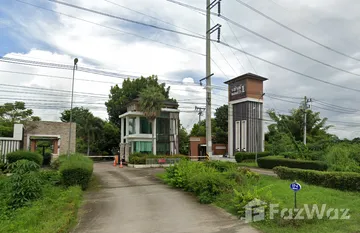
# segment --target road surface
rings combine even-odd
[[[224,211],[211,205],[202,205],[190,194],[183,191],[171,188],[163,184],[154,177],[154,173],[163,171],[163,169],[137,169],[124,167],[124,168],[113,167],[110,163],[94,163],[94,172],[101,180],[101,184],[102,188],[98,191],[90,192],[85,196],[86,202],[80,212],[80,220],[73,232],[78,233],[151,233],[255,233],[259,232],[235,217],[230,215]]]

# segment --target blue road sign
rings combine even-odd
[[[290,188],[295,192],[299,191],[300,189],[301,191],[301,185],[295,181],[296,182],[294,182],[290,184]]]

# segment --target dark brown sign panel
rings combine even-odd
[[[229,100],[231,101],[241,99],[246,97],[246,80],[241,80],[230,84],[229,87]]]

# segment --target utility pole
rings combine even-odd
[[[218,5],[218,15],[220,15],[220,4],[221,0],[213,0],[211,3],[210,0],[206,0],[206,148],[207,156],[212,157],[212,142],[211,119],[211,76],[214,74],[211,74],[211,40],[210,35],[217,30],[218,34],[218,43],[220,40],[220,31],[221,25],[219,24],[215,25],[214,27],[210,28],[211,20],[211,10],[214,6]]]
[[[72,115],[73,101],[74,85],[75,73],[75,69],[77,69],[78,58],[76,58],[74,59],[73,74],[72,85],[71,100],[70,117],[69,134],[68,147],[68,151],[67,155],[69,158],[70,154],[70,150],[71,146],[70,148],[71,143],[72,127]]]
[[[199,120],[198,124],[200,124],[201,120],[201,116],[203,115],[203,111],[207,109],[205,108],[203,108],[195,106],[195,110],[199,110],[198,116],[199,114]]]
[[[307,130],[306,132],[307,128],[307,109],[310,108],[310,105],[308,105],[309,102],[313,102],[312,101],[311,97],[310,99],[307,99],[306,95],[304,98],[304,103],[303,107],[304,111],[304,135],[303,142],[305,146],[306,144],[306,134]]]

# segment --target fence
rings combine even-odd
[[[9,153],[19,150],[21,148],[22,140],[0,139],[0,162],[6,163],[6,155]]]

